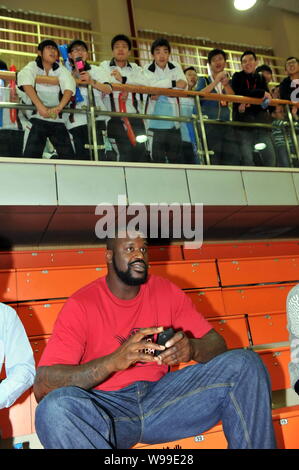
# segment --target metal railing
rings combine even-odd
[[[161,95],[180,98],[193,97],[196,111],[191,117],[154,115],[135,113],[129,113],[106,111],[95,106],[92,94],[92,87],[88,84],[88,104],[86,110],[73,109],[65,108],[63,112],[68,113],[77,113],[86,114],[87,118],[87,122],[91,143],[85,147],[92,149],[93,160],[99,161],[97,140],[96,133],[96,117],[100,115],[112,117],[128,117],[140,119],[173,121],[192,124],[197,146],[197,153],[199,161],[204,164],[210,164],[210,156],[211,152],[208,147],[205,124],[209,124],[218,125],[218,124],[242,127],[272,129],[272,124],[255,123],[255,124],[237,121],[218,121],[205,118],[202,112],[200,98],[207,100],[220,101],[258,105],[262,105],[263,99],[245,97],[243,96],[180,90],[176,89],[169,89],[146,86],[111,84],[113,91],[124,91],[130,93],[136,93],[150,95]],[[286,107],[288,121],[284,124],[289,127],[291,134],[296,157],[299,162],[299,146],[296,131],[296,127],[289,106],[297,106],[299,110],[299,101],[296,105],[292,102],[287,100],[273,99],[268,103],[272,106],[283,105]],[[1,102],[0,108],[14,108],[18,109],[31,110],[35,109],[34,107],[17,103],[7,102]],[[35,83],[45,83],[55,85],[59,83],[57,77],[42,76],[38,76]],[[12,80],[16,78],[15,72],[10,72],[0,71],[0,78],[4,80]],[[86,86],[86,84],[77,79],[77,85]],[[288,142],[285,143],[289,153],[289,147]]]

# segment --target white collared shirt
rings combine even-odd
[[[111,73],[114,70],[118,70],[123,78],[122,84],[133,85],[151,86],[151,84],[143,69],[135,63],[128,63],[123,67],[121,67],[116,64],[114,59],[105,61],[100,64],[100,72],[106,76],[105,82],[121,84]],[[137,93],[133,97],[132,93],[129,93],[126,102],[126,111],[130,113],[143,112],[143,107],[140,99],[141,95]],[[105,95],[104,102],[106,106],[110,111],[119,111],[119,91],[113,91],[114,110],[112,108],[111,98],[110,95]]]
[[[34,88],[39,98],[44,105],[49,108],[58,106],[60,102],[60,94],[63,94],[65,90],[71,90],[73,95],[75,95],[76,89],[76,83],[70,72],[66,68],[66,67],[57,63],[54,64],[52,69],[47,74],[39,61],[31,61],[24,67],[20,71],[17,76],[17,93],[25,104],[31,105],[32,103],[30,99],[22,88],[25,85],[30,85]],[[35,80],[38,75],[58,78],[59,84],[55,85],[39,83],[35,83]],[[60,117],[59,116],[54,120],[50,118],[44,118],[35,111],[27,111],[27,115],[30,115],[31,118],[36,118],[52,122],[61,123],[65,121]]]
[[[9,407],[28,389],[32,386],[35,375],[35,363],[32,350],[24,328],[14,309],[7,305],[0,303],[0,370],[5,364],[6,378],[0,382],[0,409]]]
[[[185,80],[187,89],[187,81],[182,69],[181,65],[173,61],[172,62],[168,62],[164,68],[159,67],[155,62],[153,62],[144,66],[144,70],[147,78],[151,85],[152,86],[160,88],[176,88],[173,83],[179,80]],[[146,112],[147,114],[171,116],[180,116],[179,102],[178,98],[174,97],[160,95],[158,99],[152,100],[150,97],[147,101]],[[179,128],[180,124],[174,121],[150,120],[149,123],[149,127],[155,129],[164,129]]]
[[[87,124],[87,114],[74,113],[72,119],[69,118],[70,114],[68,113],[64,113],[66,125],[67,129],[71,129],[79,126]],[[100,68],[99,66],[94,65],[90,65],[90,69],[87,71],[92,79],[98,82],[102,83],[107,82],[107,77]],[[104,98],[108,96],[99,90],[93,88],[92,90],[96,107],[99,107],[100,109],[105,111],[108,110],[104,102]],[[87,108],[89,103],[88,96],[88,90],[87,86],[79,86],[79,88],[83,101],[76,103],[76,109],[82,109]],[[95,120],[103,121],[107,121],[110,119],[109,116],[97,115]]]

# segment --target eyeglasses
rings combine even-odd
[[[71,53],[74,52],[80,52],[78,53],[86,52],[86,49],[83,47],[74,47],[76,48],[72,48]]]
[[[286,63],[286,67],[290,65],[293,65],[298,63],[299,62],[295,59],[294,59],[292,60],[291,60]]]

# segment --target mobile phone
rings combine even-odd
[[[158,338],[157,339],[156,344],[163,345],[171,338],[174,336],[175,332],[173,328],[169,328],[164,331],[158,334]],[[164,352],[161,350],[155,350],[155,351],[154,355],[157,356],[162,352]]]
[[[82,58],[83,57],[77,57],[75,60],[75,65],[79,73],[85,70],[85,64]]]

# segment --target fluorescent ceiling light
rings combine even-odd
[[[234,0],[234,7],[238,10],[243,11],[247,10],[251,8],[255,5],[257,0]]]

